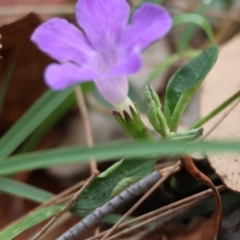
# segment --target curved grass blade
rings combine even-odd
[[[69,98],[74,89],[70,88],[60,92],[54,92],[49,90],[29,109],[21,118],[0,140],[0,161],[4,160],[7,157],[35,130],[44,122],[47,118],[50,119],[51,114],[57,109]],[[83,90],[84,92],[89,90],[94,85],[91,83],[85,83]]]
[[[181,155],[188,154],[194,151],[198,151],[202,153],[208,152],[213,153],[225,153],[233,152],[240,153],[240,142],[219,141],[221,142],[206,141],[189,143],[179,142],[162,142],[164,141],[157,142],[141,141],[137,142],[127,141],[123,142],[113,142],[100,145],[96,145],[92,148],[75,146],[76,147],[68,147],[42,151],[31,153],[21,154],[10,157],[5,161],[0,163],[0,175],[4,175],[11,174],[26,170],[36,169],[40,169],[55,165],[75,163],[88,162],[93,156],[98,162],[103,161],[110,161],[117,158],[122,158],[126,156],[145,157],[154,156],[163,157],[169,155]]]
[[[11,240],[19,234],[25,230],[49,218],[57,213],[63,207],[61,206],[50,206],[52,207],[48,207],[40,209],[32,213],[31,213],[26,217],[20,221],[13,224],[8,227],[0,232],[0,239],[5,240]]]
[[[211,26],[207,20],[204,17],[197,14],[184,14],[176,16],[173,19],[174,26],[177,26],[184,23],[193,23],[199,25],[205,32],[211,44],[214,44],[214,35]]]
[[[36,129],[61,103],[67,99],[72,92],[72,89],[68,89],[61,92],[54,92],[50,90],[47,91],[21,118],[0,140],[0,147],[1,145],[0,154],[0,161],[4,160],[8,156]]]
[[[181,35],[181,37],[177,46],[178,50],[181,51],[182,51],[187,48],[188,45],[196,30],[196,24],[190,23],[186,26],[186,27]],[[199,16],[203,16],[207,8],[208,4],[202,3],[199,7],[196,12]]]
[[[54,196],[55,195],[51,193],[36,187],[32,186],[28,184],[17,181],[9,178],[1,177],[0,178],[0,191],[8,193],[15,196],[22,197],[35,202],[41,203],[50,199],[50,198]]]

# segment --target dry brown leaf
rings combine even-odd
[[[221,48],[218,60],[212,71],[204,81],[200,99],[200,115],[203,117],[217,107],[240,89],[240,77],[239,73],[240,67],[240,35],[238,35],[222,47]],[[236,191],[240,192],[240,155],[227,155],[214,155],[209,157],[210,163],[217,173],[228,187]],[[223,139],[231,141],[236,140],[240,140],[240,103],[234,109],[211,133],[206,139],[216,139],[218,140]],[[204,125],[204,130],[206,134],[224,115],[232,107],[230,106]]]
[[[193,220],[186,229],[180,232],[170,233],[168,233],[166,239],[169,240],[215,240],[211,237],[212,235],[212,229],[214,228],[216,219],[215,220],[216,216],[215,215],[211,215],[213,216],[209,219],[203,222],[198,220],[198,221]]]

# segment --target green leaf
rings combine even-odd
[[[8,178],[2,177],[0,177],[0,191],[8,193],[12,195],[25,198],[31,200],[35,202],[41,203],[48,200],[49,199],[55,195],[51,193],[33,186]]]
[[[214,65],[217,59],[218,53],[218,46],[214,45],[214,46],[209,47],[204,51],[197,57],[179,69],[172,77],[169,81],[167,86],[165,103],[164,112],[168,125],[171,131],[176,131],[180,120],[184,112],[186,107],[200,86],[203,80]]]
[[[202,16],[198,14],[184,14],[176,16],[173,18],[173,22],[174,26],[177,26],[184,23],[193,23],[199,25],[205,32],[206,33],[211,44],[214,44],[214,35],[211,26],[207,20]]]
[[[87,210],[94,209],[102,205],[107,202],[110,198],[115,196],[119,193],[125,189],[130,185],[141,179],[147,175],[151,172],[155,164],[156,160],[149,160],[145,158],[138,158],[128,157],[116,163],[104,172],[98,176],[82,194],[75,204],[75,208],[78,210]]]
[[[187,50],[182,52],[180,53],[182,54],[172,54],[156,67],[147,80],[147,83],[151,83],[155,81],[159,76],[167,70],[174,64],[179,60],[182,58],[193,58],[197,56],[202,52],[198,50]]]
[[[19,234],[25,230],[49,218],[59,212],[62,207],[63,206],[50,206],[52,207],[48,207],[40,209],[32,213],[31,213],[26,217],[20,221],[17,222],[4,229],[0,232],[0,239],[5,240],[11,240]]]
[[[128,156],[136,156],[145,157],[154,156],[163,157],[167,155],[179,155],[188,154],[194,151],[198,151],[201,153],[209,152],[211,153],[236,152],[240,153],[240,142],[231,142],[227,141],[223,142],[213,142],[209,141],[188,143],[180,142],[169,142],[161,141],[157,142],[149,141],[141,141],[135,142],[131,141],[117,142],[119,141],[100,145],[96,145],[92,148],[86,147],[81,147],[77,146],[73,147],[58,148],[54,149],[35,152],[31,153],[21,154],[10,157],[5,161],[0,163],[0,175],[17,173],[18,172],[28,170],[45,168],[51,166],[63,164],[77,163],[90,161],[88,160],[94,157],[98,162],[103,161],[110,161],[114,159],[121,158]]]

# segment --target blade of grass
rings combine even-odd
[[[40,209],[34,212],[29,214],[27,217],[16,223],[8,227],[0,232],[0,239],[9,240],[11,240],[12,239],[25,230],[45,220],[57,213],[61,208],[63,206],[50,206],[52,207],[48,207]]]
[[[17,181],[9,178],[1,177],[0,178],[0,191],[5,192],[12,195],[25,198],[29,200],[31,200],[35,202],[41,203],[48,200],[54,196],[55,195],[51,193],[36,187],[32,186],[28,184]]]
[[[51,113],[51,114],[29,137],[23,145],[18,151],[18,153],[21,153],[28,152],[34,149],[40,141],[52,128],[64,115],[76,102],[76,100],[74,94],[70,94],[70,96],[55,110]]]
[[[240,97],[240,90],[239,90],[224,102],[221,104],[215,109],[207,115],[201,119],[191,126],[191,129],[200,127],[210,120],[219,113],[227,107],[237,99]]]
[[[191,23],[187,25],[182,34],[177,47],[178,49],[178,51],[182,51],[187,48],[188,45],[191,39],[196,31],[197,28],[195,24]],[[203,3],[203,5],[202,3],[198,9],[197,8],[196,14],[203,16],[203,15],[207,8],[207,4]]]
[[[6,161],[0,163],[0,174],[11,174],[26,170],[43,168],[55,165],[64,164],[86,162],[93,157],[97,160],[95,161],[111,160],[131,155],[145,157],[154,156],[179,155],[183,155],[193,151],[216,153],[231,152],[240,152],[240,142],[228,142],[230,141],[220,142],[206,141],[190,143],[178,142],[148,142],[144,141],[135,143],[136,142],[126,141],[124,142],[113,142],[95,146],[91,148],[87,147],[68,147],[23,154],[16,155],[11,157]]]
[[[181,24],[186,23],[193,23],[199,25],[205,32],[211,44],[214,44],[214,35],[211,26],[207,20],[204,17],[197,14],[183,14],[181,15],[176,16],[173,18],[173,22],[175,27]]]
[[[0,154],[0,161],[2,161],[12,153],[36,128],[40,126],[40,124],[50,116],[60,105],[66,101],[72,93],[74,89],[70,88],[66,90],[59,92],[54,92],[49,90],[29,109],[21,118],[0,140],[0,147],[1,145]],[[89,84],[89,83],[85,85],[89,88]]]

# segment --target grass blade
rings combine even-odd
[[[175,154],[179,155],[188,154],[194,151],[215,153],[234,152],[240,153],[240,142],[231,142],[227,141],[223,142],[216,142],[206,141],[190,143],[178,142],[150,142],[146,141],[138,142],[127,141],[123,142],[119,141],[95,146],[91,148],[87,147],[81,147],[77,146],[73,147],[58,148],[50,150],[40,151],[32,153],[22,154],[16,155],[8,158],[8,161],[0,162],[0,174],[2,175],[11,174],[26,170],[35,169],[40,169],[55,165],[64,164],[86,162],[93,157],[98,161],[110,160],[127,156],[134,156],[147,157],[156,155],[158,156],[175,155]]]
[[[41,203],[48,200],[55,195],[51,193],[33,186],[8,178],[2,177],[0,177],[0,191],[5,192],[12,195],[25,198],[29,200],[31,200],[35,202]]]

